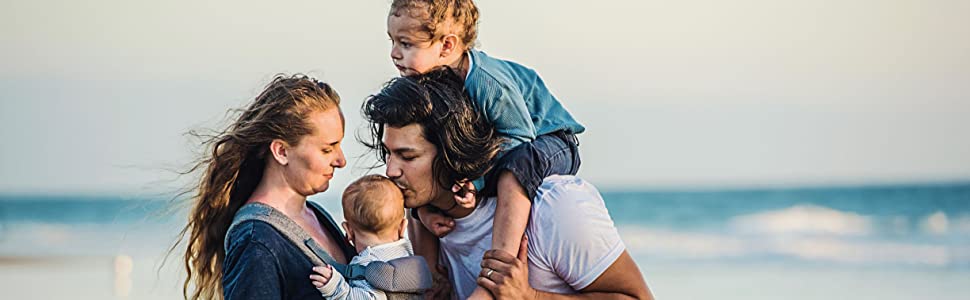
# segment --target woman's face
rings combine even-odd
[[[344,136],[344,120],[340,109],[335,107],[326,110],[310,113],[307,120],[313,132],[301,138],[298,144],[289,148],[287,155],[288,162],[284,168],[284,176],[288,184],[298,193],[304,196],[308,196],[325,191],[329,188],[329,183],[333,176],[336,169],[346,166],[346,160],[341,147],[341,142]]]

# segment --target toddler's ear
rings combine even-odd
[[[461,43],[457,35],[453,34],[449,34],[442,37],[442,49],[440,54],[442,58],[448,57],[457,51],[460,52],[462,51],[461,47]]]

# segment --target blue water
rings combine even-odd
[[[616,224],[644,224],[685,228],[696,228],[715,227],[734,216],[787,208],[801,204],[812,204],[842,211],[881,217],[900,216],[912,219],[921,218],[938,211],[955,215],[970,215],[970,183],[958,184],[816,188],[708,191],[601,191]]]
[[[811,264],[831,266],[880,266],[940,269],[970,269],[970,183],[947,183],[943,184],[852,187],[687,191],[667,191],[603,190],[603,197],[625,243],[638,262],[679,262],[694,263],[741,262],[780,262],[784,264]],[[0,256],[50,256],[135,254],[164,252],[173,241],[185,218],[185,209],[176,208],[169,200],[120,197],[7,196],[0,196]],[[312,199],[324,203],[329,210],[340,210],[332,195]]]
[[[604,191],[603,196],[613,218],[630,249],[639,261],[662,262],[670,261],[711,263],[722,262],[745,262],[857,267],[862,266],[953,269],[970,269],[970,183],[949,183],[943,184],[782,189],[761,189],[706,191]]]

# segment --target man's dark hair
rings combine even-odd
[[[441,67],[422,75],[395,78],[386,83],[380,92],[367,98],[362,107],[363,116],[369,122],[370,140],[361,142],[375,153],[382,164],[386,162],[389,151],[382,142],[385,126],[398,128],[417,123],[421,125],[424,138],[436,147],[438,154],[434,159],[432,166],[432,174],[445,189],[464,179],[474,179],[484,176],[493,165],[492,161],[500,151],[503,140],[465,92],[463,80],[451,68]]]

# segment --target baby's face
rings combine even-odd
[[[442,55],[442,43],[431,40],[432,36],[421,29],[421,21],[405,11],[395,14],[389,14],[387,22],[387,33],[392,43],[391,54],[392,61],[402,76],[417,75],[427,72],[435,67],[443,64]]]

